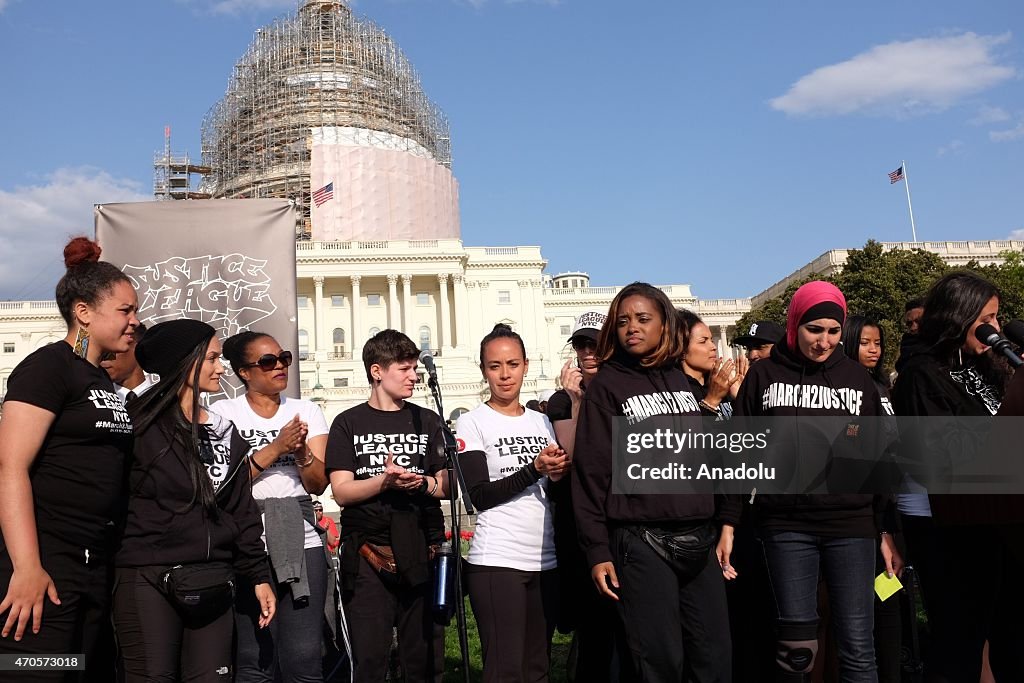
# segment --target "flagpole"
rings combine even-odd
[[[912,208],[911,198],[909,184],[909,179],[904,159],[901,163],[901,167],[903,171],[903,177],[906,187],[909,211],[912,228],[912,234],[913,242],[917,243],[916,230]]]

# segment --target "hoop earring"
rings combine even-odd
[[[73,352],[76,356],[84,359],[87,355],[90,341],[90,336],[87,328],[80,326],[77,333],[74,345]]]

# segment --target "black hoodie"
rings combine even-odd
[[[612,561],[609,545],[609,527],[619,524],[674,524],[686,521],[700,522],[715,517],[715,504],[713,495],[653,495],[612,493],[613,443],[613,418],[627,418],[635,425],[642,425],[650,414],[700,416],[701,412],[684,373],[677,367],[645,368],[626,354],[619,354],[604,365],[587,388],[582,400],[575,439],[572,484],[572,502],[577,524],[577,532],[589,566]]]
[[[753,365],[745,378],[733,407],[735,416],[768,417],[800,417],[853,416],[876,417],[884,414],[878,390],[868,371],[837,348],[824,362],[814,362],[789,349],[784,340],[773,347],[770,357]],[[763,495],[755,497],[760,527],[769,531],[792,531],[830,537],[873,537],[881,530],[891,530],[891,505],[888,497],[862,494],[793,495]],[[819,467],[835,461],[840,449],[853,449],[880,454],[884,447],[879,423],[861,425],[859,430],[833,441],[830,435],[816,433],[811,425],[781,425],[782,447],[798,453],[797,466]],[[743,503],[741,497],[730,497],[728,506],[732,517]]]
[[[214,464],[206,467],[211,476],[224,479],[217,492],[218,511],[214,518],[198,503],[188,504],[194,497],[186,459],[187,455],[176,445],[168,449],[168,439],[165,433],[172,419],[169,415],[161,418],[148,429],[135,437],[134,455],[129,476],[129,496],[126,521],[115,563],[119,567],[164,566],[219,561],[233,563],[237,574],[254,585],[270,582],[271,575],[262,537],[263,526],[259,510],[252,496],[248,467],[244,459],[250,446],[228,420],[221,420],[211,413],[215,428],[222,431],[211,435],[210,443],[214,456]]]

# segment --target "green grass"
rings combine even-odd
[[[444,683],[463,683],[462,661],[456,621],[454,616],[446,631],[445,642],[445,666]],[[482,660],[481,647],[476,622],[467,597],[466,602],[467,632],[470,657],[470,680],[474,683],[482,682]],[[565,665],[572,637],[556,632],[552,644],[550,683],[567,683]]]

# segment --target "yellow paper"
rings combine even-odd
[[[897,576],[893,575],[890,579],[886,572],[883,572],[875,578],[874,585],[875,591],[881,600],[885,601],[897,592],[903,588],[902,584]]]

